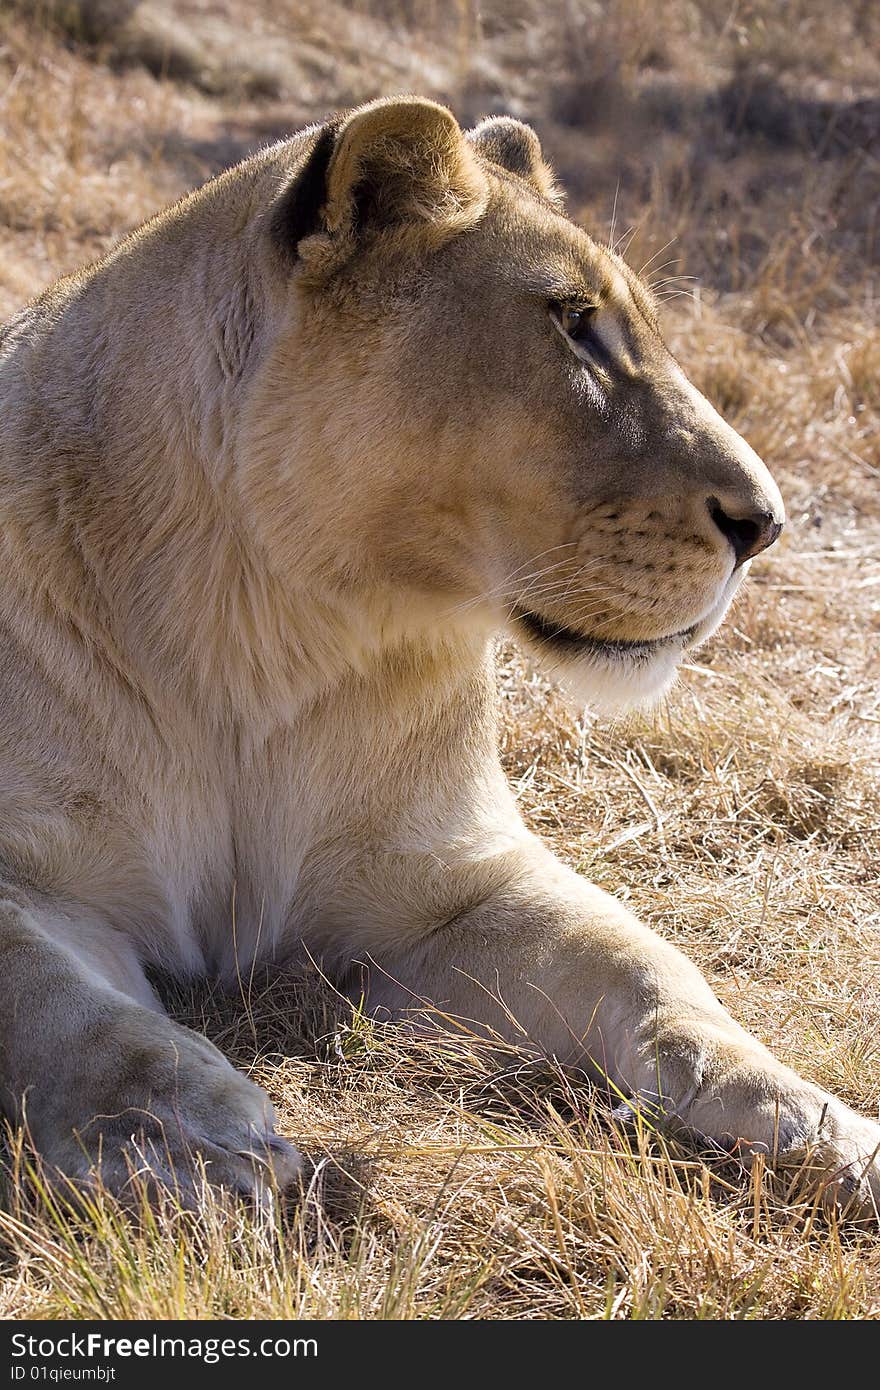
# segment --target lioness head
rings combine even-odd
[[[719,624],[752,558],[776,539],[783,523],[783,501],[763,462],[686,379],[662,340],[650,291],[622,260],[565,216],[533,130],[509,118],[490,119],[464,134],[446,108],[415,98],[377,101],[315,131],[304,162],[273,204],[268,226],[286,290],[285,322],[251,409],[256,447],[245,475],[276,562],[342,592],[403,593],[420,623],[506,625],[571,679],[583,697],[608,704],[654,695],[668,683],[680,656]]]

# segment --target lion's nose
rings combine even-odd
[[[708,504],[711,517],[718,528],[732,546],[736,557],[735,567],[738,567],[773,544],[781,533],[782,525],[770,511],[753,511],[742,517],[731,516],[722,507],[717,498],[710,498]]]

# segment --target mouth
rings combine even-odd
[[[695,624],[688,628],[659,638],[629,640],[625,639],[603,639],[582,633],[531,611],[516,609],[513,616],[533,641],[565,657],[596,656],[612,661],[626,661],[638,663],[648,663],[660,652],[674,646],[681,648],[690,643],[701,624]]]
[[[637,639],[603,638],[579,631],[545,615],[520,607],[514,610],[512,616],[515,626],[552,665],[553,673],[567,693],[579,707],[588,705],[599,711],[614,713],[626,708],[653,705],[671,685],[683,655],[701,645],[717,628],[723,619],[748,567],[747,563],[734,571],[707,611],[688,627],[657,637]]]

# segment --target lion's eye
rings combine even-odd
[[[597,307],[592,305],[559,304],[555,307],[559,323],[564,333],[575,342],[580,342],[588,337],[591,323],[597,311]]]

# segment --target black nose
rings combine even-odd
[[[716,525],[732,546],[736,557],[736,568],[773,544],[781,533],[782,523],[776,521],[770,512],[753,512],[743,518],[736,518],[726,513],[715,498],[710,498],[709,503],[710,514]]]

